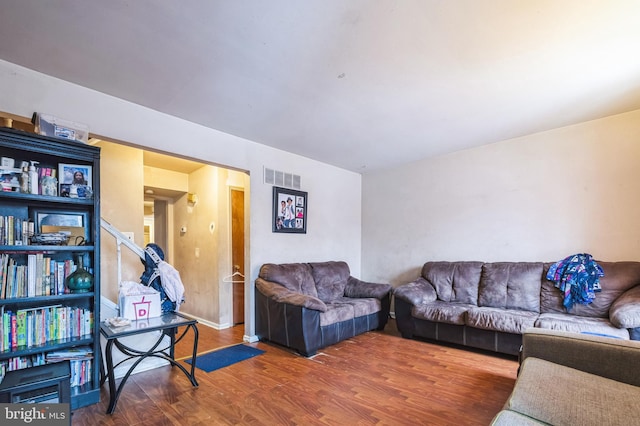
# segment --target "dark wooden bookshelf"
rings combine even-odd
[[[6,363],[13,358],[43,356],[50,352],[79,347],[89,347],[93,353],[92,368],[87,383],[71,388],[71,410],[99,402],[100,396],[100,340],[99,336],[100,294],[100,149],[82,142],[48,137],[6,128],[0,128],[0,157],[14,159],[14,170],[24,161],[35,161],[44,169],[57,170],[61,164],[91,169],[91,187],[93,194],[91,198],[75,198],[52,195],[33,194],[14,191],[0,191],[0,216],[14,216],[17,220],[32,221],[37,212],[43,211],[63,214],[76,213],[86,218],[84,225],[86,236],[84,245],[29,245],[0,245],[0,254],[6,254],[19,265],[25,265],[29,254],[41,253],[58,262],[72,260],[81,255],[93,275],[93,290],[88,292],[8,298],[0,299],[0,313],[11,311],[46,308],[55,305],[93,311],[93,321],[90,325],[90,334],[81,336],[50,341],[45,344],[18,347],[0,351],[0,363]],[[8,167],[4,167],[2,177],[9,175]],[[0,328],[0,333],[4,333],[4,329]],[[26,368],[23,374],[29,374]]]

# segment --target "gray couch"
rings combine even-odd
[[[492,426],[507,426],[551,424],[556,425],[623,425],[640,424],[640,371],[637,367],[640,363],[640,342],[541,329],[531,329],[524,332],[520,371],[513,392],[500,412],[493,419]]]
[[[264,264],[261,268],[256,283],[256,333],[260,340],[269,341],[295,350],[304,356],[312,356],[319,349],[374,329],[383,330],[388,320],[390,307],[391,285],[365,282],[351,276],[348,265],[344,262],[331,261],[317,263]]]
[[[608,335],[626,339],[640,340],[640,262],[599,262],[605,274],[600,280],[602,291],[596,294],[595,300],[590,305],[577,305],[569,312],[563,307],[563,293],[545,278],[551,263],[533,262],[504,262],[494,263],[472,262],[428,262],[423,266],[420,277],[414,281],[397,287],[394,291],[394,304],[397,327],[404,338],[423,338],[463,345],[515,355],[520,349],[523,331],[532,327],[573,332],[585,332]]]

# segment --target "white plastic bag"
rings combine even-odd
[[[170,264],[161,260],[157,266],[160,274],[162,287],[170,300],[176,303],[176,311],[178,311],[181,304],[184,300],[184,286],[181,280],[179,272]]]
[[[122,281],[119,286],[119,296],[131,296],[149,294],[154,294],[159,293],[154,289],[144,285],[140,283],[129,281]]]
[[[120,316],[131,320],[147,319],[159,316],[161,315],[161,309],[160,292],[152,288],[139,283],[128,281],[124,281],[120,283],[119,290],[118,304]]]

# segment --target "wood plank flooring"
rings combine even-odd
[[[126,384],[113,416],[105,414],[108,398],[107,384],[102,387],[100,403],[74,411],[72,418],[72,426],[117,425],[146,426],[167,425],[487,425],[504,404],[515,383],[517,362],[514,358],[400,338],[391,320],[384,332],[369,332],[325,349],[310,360],[279,347],[263,343],[250,344],[267,352],[261,355],[210,373],[196,370],[199,387],[195,389],[179,370],[168,366],[133,375]],[[200,325],[199,353],[242,342],[243,326],[219,331]],[[176,358],[188,356],[191,342],[183,342],[176,349]]]

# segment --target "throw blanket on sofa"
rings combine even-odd
[[[564,295],[564,299],[563,304],[567,310],[571,310],[575,303],[586,304],[590,304],[595,298],[595,293],[601,290],[599,282],[600,277],[605,276],[602,268],[595,262],[590,254],[585,253],[583,254],[575,254],[557,262],[551,266],[547,274],[547,279],[554,282],[556,287],[560,289]]]

